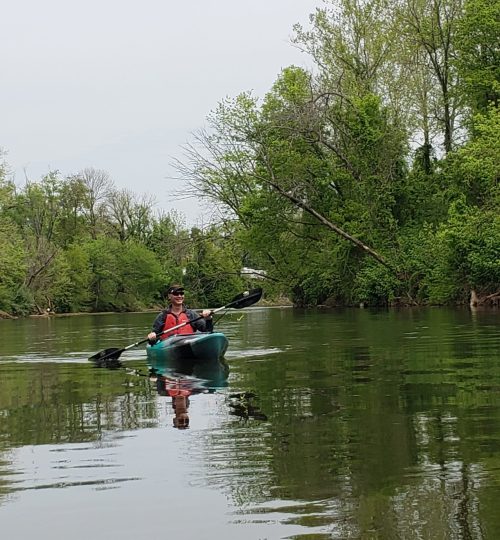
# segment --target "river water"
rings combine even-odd
[[[2,539],[134,539],[166,537],[235,539],[500,539],[500,313],[442,309],[300,311],[287,308],[251,308],[226,314],[215,326],[230,339],[226,357],[231,369],[227,386],[206,389],[189,397],[189,429],[174,429],[172,398],[161,394],[148,376],[143,346],[131,349],[120,357],[129,369],[96,369],[87,358],[107,347],[124,347],[145,337],[155,314],[96,315],[0,321],[0,532]]]

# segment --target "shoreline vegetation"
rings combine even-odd
[[[158,305],[157,307],[147,308],[139,310],[121,311],[109,311],[93,312],[89,311],[69,312],[58,313],[53,310],[46,310],[42,313],[30,314],[23,316],[17,316],[0,310],[0,319],[36,318],[61,317],[69,317],[87,315],[110,315],[120,313],[134,313],[138,314],[143,313],[157,313],[164,309],[164,306]],[[259,306],[267,308],[293,308],[293,304],[288,299],[280,298],[279,301],[271,301],[264,299],[261,300]],[[192,308],[196,311],[203,309],[204,308]],[[317,306],[320,307],[327,307],[325,306]]]
[[[500,304],[495,294],[495,298],[492,302],[472,303],[468,305],[464,304],[446,305],[424,305],[396,304],[384,306],[372,306],[365,304],[355,305],[334,305],[326,303],[313,306],[307,306],[301,308],[303,309],[318,309],[326,311],[332,311],[338,309],[368,309],[373,308],[395,310],[405,309],[442,308],[468,309],[472,311],[498,311],[500,308]],[[109,311],[93,312],[87,311],[58,313],[50,310],[42,313],[19,316],[13,315],[0,310],[0,319],[7,319],[14,320],[22,318],[76,317],[90,315],[111,315],[121,313],[134,314],[149,313],[154,314],[164,309],[161,305],[155,308],[146,308],[142,310],[120,311]],[[290,300],[282,299],[278,302],[262,300],[259,306],[264,308],[291,309],[298,309]],[[194,308],[197,310],[202,308]]]
[[[17,317],[45,313],[126,312],[162,304],[164,284],[181,281],[189,291],[192,305],[219,305],[253,283],[265,284],[267,299],[288,298],[295,307],[336,306],[499,306],[500,298],[500,3],[487,0],[454,0],[386,3],[375,0],[327,0],[310,17],[309,27],[294,26],[293,43],[310,56],[311,70],[290,66],[282,70],[267,93],[261,99],[248,92],[221,101],[209,115],[207,129],[194,134],[177,166],[184,196],[198,197],[211,205],[218,219],[207,226],[187,228],[180,214],[156,212],[154,199],[119,188],[105,171],[88,168],[63,177],[57,170],[18,187],[9,171],[8,154],[0,150],[0,311]]]

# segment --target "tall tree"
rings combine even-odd
[[[89,233],[89,228],[84,213],[86,202],[88,199],[88,189],[82,179],[77,175],[70,175],[63,182],[60,189],[60,200],[61,212],[58,229],[57,240],[61,246],[66,247],[70,245],[77,240],[86,237]]]
[[[107,206],[109,210],[109,218],[112,229],[117,235],[121,242],[125,242],[129,238],[146,242],[148,237],[151,233],[152,219],[152,210],[154,205],[154,201],[152,197],[145,195],[139,196],[129,190],[123,189],[114,189],[109,192],[107,199]]]
[[[39,182],[27,181],[22,191],[17,198],[18,212],[17,216],[20,225],[25,231],[26,236],[32,237],[36,246],[40,242],[53,242],[57,231],[62,212],[60,196],[62,184],[58,171],[53,171],[46,175]]]
[[[11,217],[17,206],[15,195],[15,186],[8,178],[8,166],[3,160],[3,155],[0,148],[0,266],[0,311],[11,313],[19,311],[19,294],[25,280],[27,261],[25,246],[17,226]]]
[[[459,83],[459,77],[454,61],[455,53],[455,40],[462,12],[463,0],[402,0],[398,16],[405,39],[410,49],[414,47],[413,56],[415,60],[427,59],[422,65],[435,81],[439,92],[439,100],[434,103],[430,101],[431,110],[442,135],[443,150],[448,154],[457,144],[457,131],[460,127],[459,122],[463,113],[464,97],[457,90]],[[431,98],[435,93],[427,93]],[[424,57],[418,53],[423,52]]]
[[[489,0],[465,0],[464,13],[458,25],[457,40],[456,38],[457,59],[456,63],[461,77],[465,95],[468,102],[474,112],[485,112],[490,104],[498,108],[500,100],[500,2]]]
[[[387,0],[326,0],[323,8],[318,8],[310,17],[311,25],[309,29],[305,29],[299,24],[295,25],[294,43],[311,55],[315,62],[323,87],[328,88],[347,96],[361,96],[367,93],[376,93],[389,98],[394,81],[394,73],[390,68],[396,45],[396,35],[397,29],[394,24],[393,4]]]
[[[351,99],[314,93],[310,78],[301,69],[285,69],[260,107],[249,95],[241,95],[233,101],[223,102],[211,119],[214,132],[198,135],[204,144],[204,152],[191,151],[185,172],[202,195],[222,203],[233,211],[251,233],[241,236],[261,239],[252,246],[267,254],[273,273],[272,261],[280,261],[281,268],[289,261],[291,271],[287,278],[296,281],[301,279],[294,261],[302,260],[302,267],[308,268],[307,257],[291,257],[290,248],[297,243],[292,238],[300,238],[303,254],[322,241],[327,228],[353,246],[353,256],[359,250],[395,272],[390,263],[363,239],[390,246],[393,221],[391,210],[402,171],[403,138],[376,96],[369,94]],[[355,230],[358,235],[349,232],[345,227]]]
[[[101,231],[103,222],[102,219],[105,213],[107,199],[113,188],[113,183],[108,174],[104,171],[91,168],[87,168],[78,173],[78,177],[86,189],[86,199],[83,208],[83,212],[86,218],[91,237],[95,240]]]
[[[161,213],[153,220],[150,234],[146,240],[146,244],[149,249],[154,252],[162,263],[164,269],[170,277],[169,281],[180,281],[182,272],[192,254],[192,246],[189,233],[183,217],[175,211],[167,213]]]
[[[206,231],[196,228],[191,229],[191,240],[193,247],[193,256],[187,265],[183,280],[190,292],[190,297],[200,305],[216,306],[225,302],[243,288],[244,282],[240,275],[242,264],[241,250],[235,241],[233,235],[227,234],[224,228],[212,226]]]

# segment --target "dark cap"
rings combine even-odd
[[[176,284],[170,286],[167,291],[167,294],[170,294],[176,292],[184,292],[184,287],[180,285]]]

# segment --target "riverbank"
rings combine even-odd
[[[374,306],[364,303],[357,305],[341,305],[333,303],[327,303],[314,306],[296,306],[287,297],[281,297],[273,300],[261,299],[259,303],[259,307],[276,308],[281,308],[285,307],[290,308],[330,310],[348,308],[356,308],[363,309],[374,308],[397,309],[419,308],[430,307],[443,307],[468,308],[472,311],[479,310],[489,310],[494,311],[500,309],[500,304],[498,295],[492,295],[481,302],[472,302],[469,304],[462,303],[451,306],[438,305],[434,306],[403,303],[399,302],[385,306]],[[52,310],[42,313],[17,316],[4,311],[0,310],[0,319],[14,319],[61,317],[73,317],[85,315],[111,315],[119,313],[157,313],[163,309],[163,306],[159,305],[154,307],[140,310],[124,311],[89,312],[76,312],[58,313]]]

